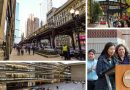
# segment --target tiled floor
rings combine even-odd
[[[59,83],[53,84],[49,84],[38,87],[36,87],[36,90],[38,90],[38,88],[42,88],[41,90],[44,88],[46,89],[44,90],[48,90],[49,87],[49,90],[81,90],[85,90],[85,84],[79,83],[81,82],[76,83],[70,82],[72,83],[61,83],[57,84]],[[59,88],[59,89],[56,88],[57,85]],[[34,90],[35,90],[35,89],[34,88]],[[39,90],[40,90],[41,89],[39,89]]]

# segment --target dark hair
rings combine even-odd
[[[125,56],[128,56],[128,51],[126,47],[122,44],[120,44],[116,46],[116,52],[115,50],[117,57],[118,55],[118,51],[119,47],[122,47],[120,46],[124,47],[125,51]]]
[[[111,42],[108,42],[105,46],[101,54],[101,55],[105,55],[110,56],[108,54],[108,50],[111,46],[115,46],[115,44]]]
[[[94,49],[90,49],[88,52],[88,53],[93,52],[95,55],[96,51]]]

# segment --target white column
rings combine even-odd
[[[6,83],[2,83],[1,85],[0,83],[0,90],[6,90]]]

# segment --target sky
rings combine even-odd
[[[17,0],[18,3],[19,1],[19,14],[20,26],[21,34],[24,33],[25,33],[26,25],[27,18],[28,18],[31,13],[35,15],[33,16],[40,18],[40,20],[43,20],[43,24],[47,23],[46,22],[46,18],[47,8],[47,0]],[[52,6],[57,8],[64,4],[67,0],[52,0]]]

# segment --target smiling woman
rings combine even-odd
[[[122,44],[119,44],[116,48],[116,54],[120,64],[130,64],[130,56],[128,55],[128,51],[126,47]]]

